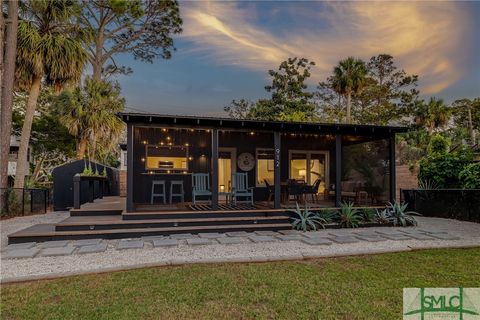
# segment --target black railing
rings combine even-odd
[[[0,189],[0,197],[1,201],[0,214],[3,216],[17,216],[46,213],[49,205],[50,191],[46,189],[31,188],[27,189],[13,188],[8,188],[4,189]]]
[[[408,209],[415,211],[425,216],[432,217],[438,217],[480,222],[480,189],[433,189],[429,190],[417,189],[402,189],[401,192],[402,201],[408,202]]]
[[[100,176],[86,176],[77,174],[73,176],[74,208],[79,209],[82,204],[88,202],[92,202],[98,198],[103,198],[103,196],[109,194],[108,185],[108,177]],[[82,194],[82,183],[87,183],[88,187],[86,194]],[[97,184],[97,191],[96,189]]]

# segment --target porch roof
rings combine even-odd
[[[409,127],[391,126],[365,125],[355,124],[327,123],[297,122],[268,121],[260,120],[250,120],[215,117],[195,116],[173,115],[142,113],[118,113],[124,122],[135,124],[173,126],[179,127],[183,126],[188,127],[209,128],[243,130],[257,130],[274,132],[275,131],[292,133],[301,132],[306,132],[324,134],[350,134],[374,136],[379,135],[387,135],[409,131]]]

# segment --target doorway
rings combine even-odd
[[[219,193],[231,192],[232,185],[231,184],[232,174],[236,172],[236,148],[219,148],[218,171],[218,183],[219,183],[218,187]]]

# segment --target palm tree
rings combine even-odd
[[[442,99],[431,97],[428,103],[421,101],[417,104],[416,108],[415,123],[418,125],[425,127],[427,131],[430,136],[433,134],[434,130],[440,128],[445,127],[448,123],[450,119],[451,115],[451,111],[446,105]]]
[[[76,28],[73,18],[78,14],[79,10],[77,3],[73,1],[41,0],[29,0],[25,4],[22,20],[19,24],[16,75],[18,87],[29,92],[22,132],[17,163],[15,182],[15,188],[23,188],[25,177],[28,173],[27,153],[31,132],[32,123],[39,94],[43,81],[54,86],[57,94],[68,81],[78,81],[82,73],[87,57],[83,44],[83,34]]]
[[[333,87],[336,92],[346,97],[346,112],[347,110],[346,119],[347,124],[351,122],[351,100],[352,94],[359,94],[363,88],[367,71],[365,63],[361,59],[357,59],[353,57],[348,57],[347,59],[339,61],[338,65],[334,69],[332,80],[333,80]]]
[[[16,54],[18,23],[18,12],[19,2],[14,0],[6,2],[8,5],[8,15],[5,20],[3,7],[4,3],[3,0],[0,0],[0,76],[0,166],[0,212],[3,208],[4,195],[1,192],[2,188],[7,188],[8,184],[8,157],[10,146],[10,139],[12,123],[13,92]],[[6,31],[5,37],[4,30]]]
[[[115,114],[124,110],[125,101],[120,95],[120,88],[107,82],[94,80],[96,79],[87,78],[82,87],[64,91],[58,98],[57,103],[61,112],[61,122],[68,128],[70,133],[77,137],[77,159],[83,159],[88,145],[93,157],[103,161],[103,158],[97,158],[98,155],[105,157],[117,143],[123,129],[123,122]]]

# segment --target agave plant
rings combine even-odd
[[[400,203],[399,204],[396,200],[393,204],[389,202],[387,206],[387,209],[391,217],[391,221],[395,226],[400,225],[404,227],[410,225],[416,226],[417,222],[414,216],[420,216],[420,214],[416,212],[412,211],[406,211],[408,204],[404,202]]]
[[[303,211],[296,202],[296,209],[290,211],[296,214],[296,216],[291,218],[292,220],[292,227],[297,230],[308,231],[313,230],[317,230],[319,227],[324,228],[324,226],[327,222],[326,220],[320,217],[317,213],[311,212],[306,203]]]
[[[364,221],[369,222],[375,222],[377,219],[377,212],[375,209],[371,208],[365,208],[361,211]]]
[[[379,223],[386,224],[393,223],[394,221],[394,219],[390,213],[391,212],[387,209],[382,209],[384,210],[377,210],[376,213],[376,219]]]
[[[418,189],[423,190],[434,190],[439,189],[439,187],[437,183],[435,181],[431,180],[427,180],[421,179],[418,183]]]
[[[357,209],[352,206],[355,205],[351,202],[342,202],[341,205],[339,214],[340,222],[341,227],[348,228],[354,228],[358,227],[362,219],[361,212]]]
[[[331,209],[324,209],[326,210],[321,210],[318,214],[319,217],[323,219],[328,223],[338,220],[339,216],[339,214],[337,210]]]

